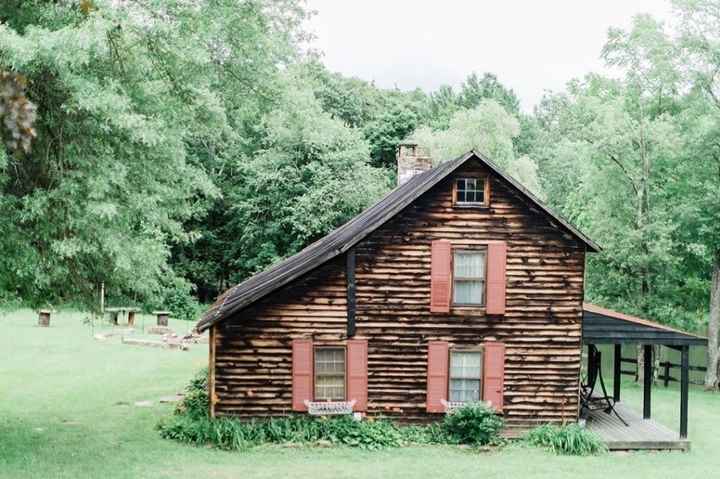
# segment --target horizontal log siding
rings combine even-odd
[[[345,339],[347,322],[346,309],[346,289],[343,258],[331,262],[279,291],[229,320],[216,325],[215,406],[215,415],[232,415],[244,417],[259,417],[285,415],[292,412],[292,339],[303,338],[328,344],[338,344],[338,340]]]
[[[425,413],[427,341],[446,340],[453,346],[475,346],[490,338],[506,342],[505,416],[509,426],[522,428],[545,422],[575,420],[578,408],[578,386],[581,352],[581,328],[584,263],[584,246],[549,223],[544,214],[529,210],[529,206],[496,179],[492,180],[490,209],[465,209],[452,207],[452,178],[448,178],[356,247],[357,337],[369,339],[368,370],[368,414],[392,416],[407,421],[426,421],[436,416]],[[344,260],[337,260],[219,326],[216,336],[216,413],[246,416],[282,415],[291,411],[291,339],[308,336],[317,341],[343,341],[346,335]],[[489,240],[508,241],[506,315],[487,318],[481,308],[454,308],[447,315],[430,314],[430,242],[436,239],[447,239],[458,245],[471,247]],[[478,163],[466,164],[462,173],[484,173]]]

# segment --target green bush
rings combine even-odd
[[[203,367],[189,383],[185,390],[185,395],[183,399],[178,405],[176,410],[176,414],[184,414],[193,417],[207,417],[209,413],[208,378],[208,369]]]
[[[163,280],[161,290],[151,299],[145,305],[149,310],[157,309],[170,311],[173,318],[191,321],[198,320],[203,309],[193,295],[193,285],[183,278],[175,276],[171,276]]]
[[[538,427],[530,431],[525,438],[526,442],[532,445],[545,448],[559,455],[578,455],[583,456],[603,453],[607,451],[605,444],[602,442],[598,436],[577,424],[572,424],[564,426],[558,426],[547,424]]]
[[[387,420],[357,421],[347,416],[332,418],[318,418],[302,416],[295,416],[258,421],[243,421],[231,418],[222,418],[212,419],[206,416],[193,416],[186,414],[177,414],[162,420],[157,426],[162,437],[196,445],[211,444],[223,449],[239,450],[262,444],[304,443],[309,444],[321,442],[373,450],[390,447],[398,447],[404,444],[404,438],[399,428]]]
[[[443,428],[448,436],[458,443],[478,446],[490,444],[498,439],[500,431],[504,424],[503,420],[490,408],[481,403],[470,403],[455,410],[446,416],[443,423]]]
[[[403,443],[407,445],[449,444],[457,444],[457,441],[447,433],[442,423],[434,423],[421,426],[415,425],[404,426],[399,428],[403,438]]]
[[[191,381],[187,387],[184,399],[178,405],[174,414],[161,420],[157,426],[162,437],[194,445],[213,445],[221,449],[240,450],[262,444],[277,444],[290,443],[309,444],[323,442],[372,450],[414,444],[462,444],[483,445],[494,442],[503,423],[491,410],[479,404],[472,404],[456,410],[445,418],[444,422],[423,426],[408,426],[400,427],[385,419],[369,419],[358,421],[349,416],[331,417],[317,417],[300,415],[262,420],[243,421],[235,418],[209,418],[208,371],[204,368]]]

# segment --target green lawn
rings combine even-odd
[[[557,457],[539,450],[515,446],[494,453],[476,453],[452,447],[418,447],[372,452],[342,448],[326,449],[269,447],[241,453],[185,446],[161,439],[153,428],[158,419],[169,412],[172,406],[135,407],[135,400],[155,400],[180,390],[195,371],[206,364],[207,346],[199,345],[185,352],[122,345],[114,338],[102,343],[93,339],[89,325],[82,325],[82,314],[61,313],[54,316],[51,329],[37,328],[35,315],[28,310],[0,316],[0,467],[1,478],[203,478],[271,478],[288,477],[339,478],[373,478],[472,477],[509,479],[526,477],[621,478],[713,478],[720,472],[720,434],[720,396],[692,389],[690,397],[690,437],[693,442],[691,453],[648,453],[614,454],[589,458]],[[654,392],[654,416],[669,426],[678,428],[678,390],[658,388]],[[627,402],[640,409],[640,391],[633,386],[622,389]],[[176,331],[187,331],[189,323],[173,322]],[[148,316],[144,324],[152,324]]]

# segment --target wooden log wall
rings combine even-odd
[[[438,185],[356,247],[356,337],[369,340],[368,371],[368,414],[389,416],[404,421],[428,421],[438,416],[425,413],[427,341],[446,340],[453,346],[475,346],[490,338],[507,344],[505,371],[505,418],[510,427],[524,428],[547,422],[573,421],[577,418],[581,347],[581,329],[585,246],[553,224],[544,213],[532,210],[523,198],[496,178],[492,178],[490,207],[485,209],[452,207],[452,178],[469,173],[486,173],[479,163],[472,162]],[[215,328],[215,412],[250,417],[288,414],[291,408],[291,340],[299,337],[339,344],[347,338],[345,262],[342,258],[329,263]],[[430,242],[436,239],[448,239],[458,246],[471,247],[492,239],[508,241],[506,315],[487,318],[482,308],[454,308],[446,315],[430,314]]]

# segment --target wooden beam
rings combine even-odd
[[[652,362],[652,345],[645,344],[643,347],[644,361],[643,370],[644,374],[643,389],[643,419],[651,419],[651,400],[652,378],[653,365]]]
[[[346,254],[346,272],[347,294],[347,337],[354,337],[356,330],[356,280],[355,276],[356,262],[356,257],[355,248],[351,248]]]
[[[215,418],[215,405],[217,401],[217,396],[215,392],[215,372],[216,368],[215,364],[216,340],[216,333],[217,325],[210,326],[209,337],[209,356],[208,387],[210,414],[211,417]]]
[[[614,344],[614,364],[613,387],[613,398],[615,402],[620,401],[621,375],[621,370],[622,358],[621,354],[622,348],[621,344]]]
[[[681,353],[681,389],[680,412],[680,438],[683,439],[687,438],[688,430],[688,417],[689,367],[689,346],[683,346]]]

